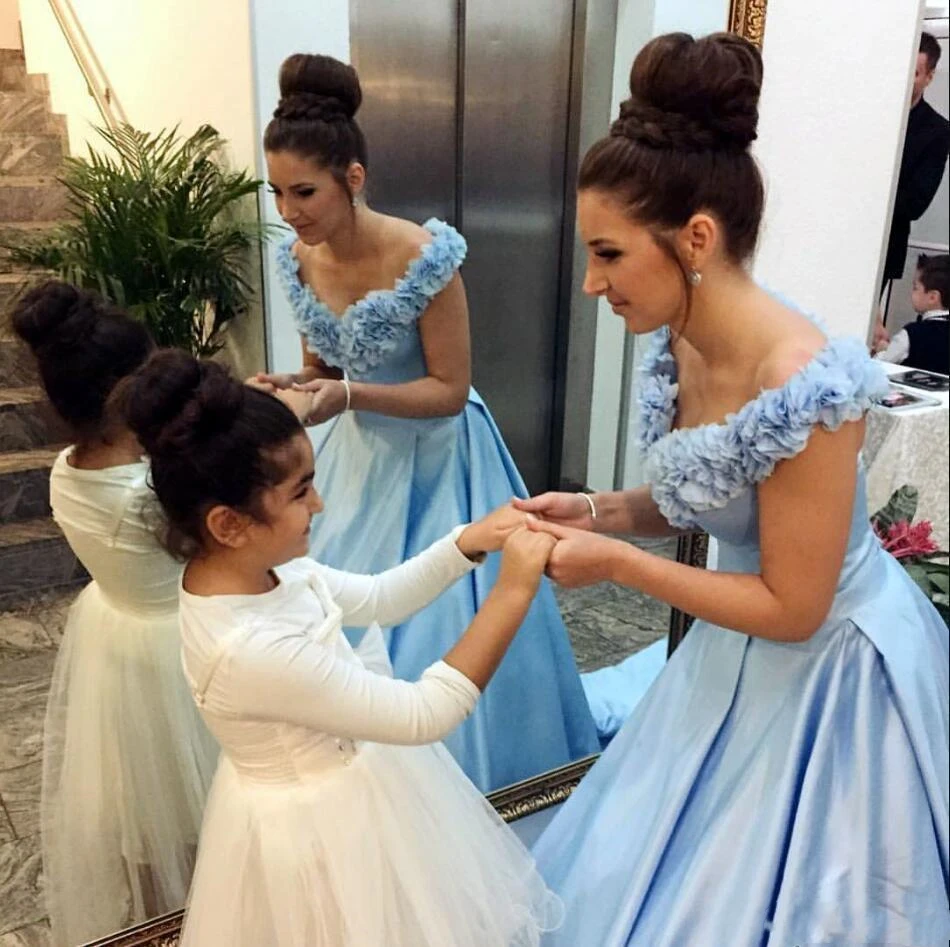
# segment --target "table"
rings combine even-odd
[[[950,459],[950,392],[925,392],[909,387],[903,390],[937,400],[940,404],[906,408],[897,412],[876,406],[868,413],[863,454],[867,471],[869,516],[880,509],[895,490],[907,483],[919,491],[918,519],[928,519],[933,523],[935,540],[943,551],[950,548],[950,477],[947,472]],[[906,370],[903,366],[881,363],[890,376]]]

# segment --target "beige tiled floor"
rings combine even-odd
[[[30,605],[0,614],[0,947],[47,947],[50,940],[43,901],[39,829],[39,801],[41,777],[42,730],[47,691],[67,609],[77,591],[42,596]],[[558,597],[581,670],[590,670],[616,662],[667,633],[669,609],[633,591],[605,584],[573,591],[558,590]],[[675,544],[656,550],[675,555]]]

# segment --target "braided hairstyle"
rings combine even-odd
[[[755,139],[762,74],[761,55],[751,43],[731,33],[717,33],[698,39],[684,33],[672,33],[655,38],[638,53],[630,73],[630,98],[624,101],[608,136],[593,144],[584,159],[579,176],[579,188],[602,191],[615,196],[635,221],[649,228],[658,244],[685,270],[666,234],[685,225],[696,212],[705,211],[715,216],[723,229],[725,254],[737,265],[748,259],[755,248],[764,205],[764,190],[760,172],[748,148]]]
[[[106,438],[112,418],[106,403],[119,381],[133,372],[144,362],[155,345],[143,325],[97,294],[60,281],[52,280],[33,288],[20,299],[12,315],[13,331],[29,346],[36,359],[43,388],[57,413],[69,428],[74,439],[80,442]]]
[[[279,75],[280,100],[264,133],[264,150],[270,152],[288,151],[315,162],[329,171],[351,197],[346,171],[354,160],[365,168],[369,165],[366,141],[354,118],[363,98],[358,77],[354,67],[328,56],[298,53],[290,56],[282,64]]]
[[[178,349],[158,350],[117,392],[116,400],[151,461],[151,483],[165,514],[163,543],[170,553],[180,559],[192,558],[205,546],[205,515],[214,506],[225,505],[265,522],[261,499],[264,491],[283,482],[294,458],[287,448],[303,428],[293,412],[276,397],[236,381],[220,363],[198,360]]]

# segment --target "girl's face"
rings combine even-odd
[[[302,243],[313,246],[324,242],[352,217],[352,199],[331,172],[313,160],[288,151],[266,153],[270,189],[274,195],[278,212],[284,221],[293,228]]]
[[[282,482],[268,489],[262,497],[263,521],[252,521],[248,527],[248,545],[258,553],[269,568],[307,554],[309,550],[310,528],[312,517],[323,510],[323,502],[313,486],[314,462],[311,443],[305,432],[300,432],[282,451],[286,451],[287,473]]]
[[[624,319],[627,329],[634,334],[649,333],[663,326],[683,320],[687,302],[682,273],[679,267],[657,243],[647,229],[631,220],[612,196],[600,191],[583,189],[578,196],[578,219],[579,231],[588,251],[588,262],[583,288],[589,295],[604,296],[617,315]]]

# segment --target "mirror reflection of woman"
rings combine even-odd
[[[329,509],[316,526],[310,553],[320,561],[347,571],[379,572],[423,550],[455,523],[477,519],[525,488],[486,406],[471,387],[469,327],[464,287],[458,271],[466,252],[465,240],[448,224],[432,219],[422,226],[373,211],[365,202],[367,148],[354,117],[362,96],[354,69],[329,57],[298,54],[284,62],[280,75],[281,99],[264,136],[269,181],[281,216],[296,233],[281,246],[277,260],[303,347],[303,368],[295,374],[259,375],[256,383],[282,388],[296,385],[313,393],[308,424],[333,423],[318,453],[318,487]],[[504,663],[471,718],[445,742],[467,774],[485,792],[595,752],[599,746],[571,648],[550,587],[544,585]],[[390,631],[389,648],[396,676],[414,679],[471,619],[491,586],[498,566],[494,561],[468,583],[460,584],[416,617]]]
[[[203,808],[217,758],[217,746],[199,718],[181,671],[178,620],[178,584],[181,568],[156,542],[153,532],[158,512],[147,481],[148,467],[137,439],[106,404],[115,386],[144,362],[153,346],[144,326],[96,295],[57,281],[30,290],[15,309],[12,326],[35,354],[45,392],[70,432],[72,442],[55,460],[50,477],[50,501],[54,517],[75,554],[92,577],[69,611],[51,683],[45,724],[41,810],[44,888],[54,944],[71,947],[182,906],[190,883]]]
[[[884,551],[870,527],[860,454],[866,412],[888,384],[859,339],[829,339],[817,324],[756,285],[746,271],[763,213],[763,185],[748,148],[755,135],[762,66],[758,50],[737,36],[672,34],[650,41],[633,62],[628,98],[609,134],[586,155],[579,178],[579,225],[588,252],[587,291],[606,297],[631,333],[653,333],[639,390],[648,488],[593,495],[596,521],[579,497],[551,493],[516,505],[548,519],[533,525],[558,537],[548,573],[569,587],[609,579],[646,592],[698,619],[608,749],[554,819],[534,848],[544,878],[565,899],[566,921],[550,945],[665,947],[674,945],[937,944],[948,938],[948,704],[948,627],[896,560]],[[719,541],[718,572],[665,560],[598,533],[652,533],[703,528]]]

